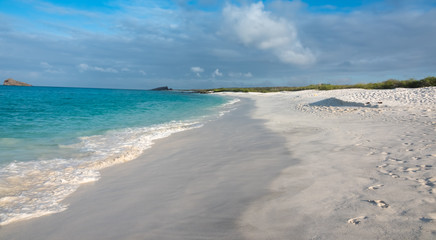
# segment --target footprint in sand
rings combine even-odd
[[[359,217],[348,219],[348,221],[347,222],[354,225],[360,224],[359,223],[363,220],[368,218],[365,216],[359,216]]]
[[[390,171],[388,171],[384,169],[380,169],[377,171],[383,174],[386,174],[392,177],[393,178],[399,178],[401,177],[397,174],[393,173]]]
[[[424,221],[422,222],[428,223],[433,221],[433,219],[426,217],[422,217],[418,220]]]
[[[385,160],[390,160],[391,162],[400,164],[408,162],[406,161],[394,158],[391,158],[389,157]]]
[[[389,175],[393,178],[400,178],[400,176],[394,173],[390,172],[389,171]]]
[[[399,169],[404,171],[402,172],[410,172],[408,173],[412,172],[416,172],[421,170],[421,168],[419,167],[412,167],[408,168],[410,167],[404,167],[406,168],[401,168]]]
[[[431,178],[424,179],[420,179],[417,181],[424,185],[432,187],[435,186],[436,182],[436,177],[429,177]]]
[[[409,167],[401,168],[399,169],[403,171],[404,172],[415,172],[425,170],[430,170],[432,166],[433,165],[416,165],[416,167]]]
[[[385,174],[389,174],[390,172],[384,169],[379,169],[378,171],[381,173]]]
[[[427,179],[427,181],[432,182],[436,182],[436,177],[431,177]]]
[[[377,166],[379,168],[383,168],[389,166],[389,164],[385,163]]]
[[[421,168],[422,169],[426,170],[430,170],[431,167],[432,169],[432,165],[416,165],[416,166]]]
[[[427,188],[428,192],[431,194],[433,194],[435,192],[436,186],[436,177],[429,177],[431,178],[421,179],[416,179],[420,184]]]
[[[377,185],[375,185],[368,187],[368,190],[376,190],[384,186],[385,185],[379,184]]]
[[[421,217],[420,220],[427,223],[428,222],[434,222],[432,221],[436,220],[436,213],[430,213],[425,217]]]
[[[381,208],[388,208],[389,206],[385,201],[381,200],[365,200],[368,202],[374,205],[376,205]]]

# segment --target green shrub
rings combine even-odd
[[[431,76],[420,80],[416,80],[412,78],[408,80],[398,81],[400,80],[391,79],[378,83],[357,84],[351,85],[338,85],[324,84],[310,85],[302,87],[265,87],[243,88],[222,88],[214,89],[194,90],[200,93],[205,93],[210,91],[215,92],[259,92],[264,93],[269,92],[290,91],[313,90],[323,90],[346,89],[352,88],[373,89],[392,89],[401,87],[402,88],[416,88],[425,87],[436,86],[436,77]]]

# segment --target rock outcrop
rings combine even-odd
[[[18,81],[15,80],[11,78],[7,79],[6,79],[3,84],[3,85],[8,86],[33,86],[31,85],[30,84]]]
[[[154,91],[168,91],[173,89],[166,87],[168,86],[163,86],[165,87],[160,87],[152,89]]]

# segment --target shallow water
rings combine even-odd
[[[135,90],[35,87],[22,87],[0,86],[0,225],[19,220],[65,210],[67,206],[59,202],[76,190],[81,183],[99,180],[99,169],[134,159],[153,144],[154,140],[166,137],[173,133],[199,127],[205,122],[218,117],[230,108],[231,99],[217,96],[177,92],[163,92]]]

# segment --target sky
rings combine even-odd
[[[319,83],[344,84],[379,82],[392,78],[402,80],[412,78],[418,79],[436,75],[436,0],[349,0],[345,1],[297,0],[268,0],[262,1],[240,0],[118,0],[96,1],[78,0],[74,1],[56,0],[0,0],[0,80],[10,78],[40,86],[86,87],[139,89],[167,86],[178,89],[267,86],[300,86]]]

